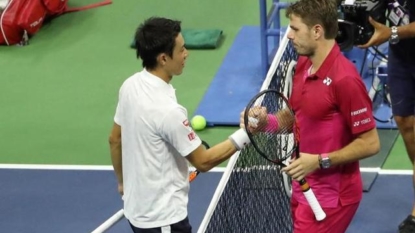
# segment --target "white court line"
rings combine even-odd
[[[0,169],[22,169],[45,170],[100,170],[109,171],[114,169],[111,165],[59,165],[37,164],[0,164]],[[414,171],[410,170],[394,170],[390,169],[372,168],[359,168],[363,172],[378,172],[379,174],[402,175],[412,175]],[[210,172],[224,172],[226,168],[224,167],[217,167],[210,170]]]
[[[378,174],[381,170],[382,169],[378,167],[376,168],[360,168],[360,171],[363,172],[378,172]]]
[[[413,170],[381,170],[380,169],[379,174],[384,175],[413,175]]]
[[[0,169],[23,169],[44,170],[105,170],[113,170],[113,167],[110,165],[59,165],[37,164],[0,164]],[[209,171],[216,172],[223,172],[225,171],[225,167],[221,167],[217,168],[214,168]]]
[[[390,169],[372,168],[361,168],[359,169],[363,172],[376,172],[382,175],[413,175],[413,170],[406,170]]]
[[[0,169],[25,169],[46,170],[113,170],[113,167],[108,165],[57,165],[37,164],[0,164]]]

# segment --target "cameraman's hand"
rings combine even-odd
[[[357,47],[362,48],[368,48],[373,46],[377,46],[382,44],[389,40],[389,39],[391,35],[391,29],[385,25],[378,22],[377,22],[370,17],[369,16],[369,20],[370,24],[374,27],[374,33],[370,39],[366,44],[362,45],[358,45]]]

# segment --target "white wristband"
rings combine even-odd
[[[247,134],[243,128],[241,128],[235,132],[231,135],[230,134],[229,138],[236,148],[237,150],[241,150],[242,148],[250,143],[250,140]]]

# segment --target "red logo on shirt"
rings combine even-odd
[[[189,121],[187,119],[182,122],[184,126],[188,127],[189,125]]]
[[[191,141],[195,139],[196,137],[196,135],[193,131],[189,133],[188,136],[189,141]]]

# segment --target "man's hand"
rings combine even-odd
[[[290,162],[290,165],[289,165],[281,170],[285,172],[294,179],[298,181],[302,180],[306,175],[320,168],[319,167],[318,155],[314,154],[302,153],[300,153],[300,157]]]
[[[382,44],[389,40],[389,39],[391,35],[391,29],[385,25],[378,22],[377,22],[370,17],[369,16],[369,20],[370,24],[374,27],[374,33],[370,39],[366,44],[362,45],[358,45],[357,47],[362,48],[368,48],[373,46],[377,46]]]
[[[264,129],[267,124],[268,124],[267,115],[267,109],[264,107],[254,107],[249,110],[248,115],[249,118],[253,118],[253,120],[249,123],[247,128],[251,133],[255,133],[256,132],[260,129]],[[240,114],[240,126],[241,128],[245,128],[244,122],[245,108]]]

